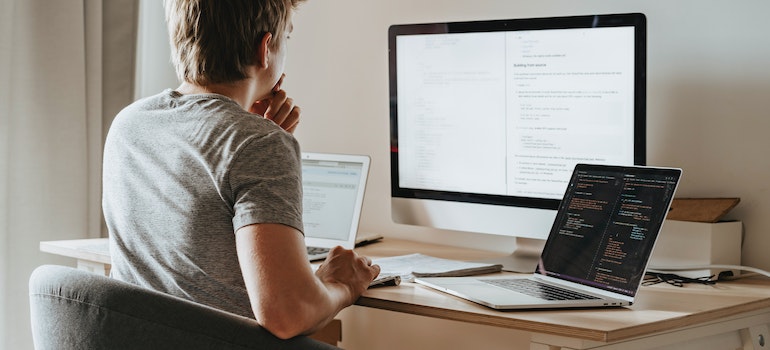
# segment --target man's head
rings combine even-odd
[[[233,82],[247,78],[247,67],[260,64],[256,60],[258,49],[265,36],[270,32],[271,36],[269,43],[271,49],[279,50],[284,43],[290,23],[291,13],[302,0],[165,0],[166,14],[172,53],[172,61],[180,80],[202,86],[213,84]]]

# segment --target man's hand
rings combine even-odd
[[[272,96],[254,103],[250,108],[249,112],[261,115],[267,119],[271,120],[289,133],[293,133],[296,129],[299,123],[300,115],[301,111],[299,107],[294,105],[293,99],[288,97],[286,91],[280,88],[285,76],[284,74],[276,84],[272,91]]]
[[[354,303],[358,298],[368,287],[371,282],[380,272],[380,267],[377,265],[372,265],[371,259],[359,255],[353,251],[338,246],[332,249],[328,257],[321,265],[316,272],[316,276],[325,283],[341,284],[349,290],[350,294],[349,304]]]

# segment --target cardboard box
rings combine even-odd
[[[649,269],[688,266],[721,265],[740,265],[741,261],[742,231],[743,227],[741,221],[731,221],[711,223],[673,220],[665,220],[649,262]],[[690,271],[671,271],[679,275],[692,278],[704,277],[713,275],[718,276],[723,273],[731,273],[736,276],[741,272],[734,269],[712,268]]]

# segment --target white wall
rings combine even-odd
[[[135,94],[137,98],[153,95],[167,88],[174,88],[178,86],[176,75],[170,60],[170,50],[164,14],[163,2],[155,0],[139,0],[139,26],[137,36],[138,45],[136,54],[137,58],[136,77],[135,85],[136,89]]]
[[[496,238],[478,240],[473,235],[395,225],[390,220],[389,194],[387,44],[387,29],[390,24],[433,21],[466,20],[624,12],[644,12],[648,18],[648,164],[683,167],[684,175],[678,196],[683,197],[738,196],[743,200],[729,217],[745,221],[744,264],[770,269],[770,256],[763,249],[770,249],[770,214],[769,192],[770,160],[764,153],[770,146],[770,109],[767,104],[770,97],[770,33],[762,18],[770,11],[770,2],[761,0],[733,2],[715,1],[540,1],[536,2],[487,0],[461,1],[432,0],[412,1],[311,0],[301,7],[295,19],[295,30],[291,39],[286,88],[303,108],[303,120],[297,135],[305,150],[366,153],[372,156],[373,164],[362,221],[363,229],[393,236],[491,248],[508,240]]]
[[[741,197],[742,201],[728,218],[744,220],[743,264],[770,270],[770,233],[770,185],[770,158],[766,154],[770,144],[767,134],[770,129],[770,34],[765,19],[770,10],[770,2],[763,0],[725,1],[703,0],[658,1],[544,0],[538,1],[462,0],[309,0],[295,16],[295,30],[291,37],[285,88],[303,109],[303,119],[297,134],[304,150],[370,154],[373,162],[362,219],[362,230],[377,232],[387,236],[506,251],[512,249],[513,242],[507,238],[395,225],[390,219],[387,31],[389,25],[399,23],[492,19],[629,12],[644,12],[648,19],[648,164],[683,167],[684,175],[678,195],[682,197]],[[483,348],[517,348],[510,343],[523,339],[513,331],[478,327],[456,322],[428,320],[355,307],[344,312],[344,344],[347,349],[432,348],[461,343],[464,336],[481,332],[488,335]],[[418,336],[436,331],[450,338],[439,342]],[[176,82],[156,80],[157,87],[148,87],[151,93],[163,87],[176,87]],[[375,343],[366,343],[365,329],[378,329]],[[154,60],[166,64],[169,60],[164,56]],[[395,343],[384,341],[389,335]]]

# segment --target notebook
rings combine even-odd
[[[359,222],[370,163],[370,157],[363,155],[357,155],[303,152],[302,157],[303,216],[305,240],[308,251],[308,257],[310,261],[320,260],[325,258],[330,248],[337,246],[351,249],[355,246]]]
[[[419,278],[414,282],[496,309],[522,309],[624,306],[632,304],[642,281],[648,261],[674,195],[681,173],[681,169],[579,164],[575,167],[534,274],[518,276]]]

